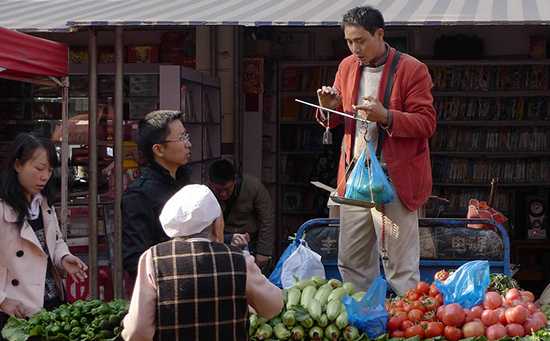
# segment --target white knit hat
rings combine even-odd
[[[162,226],[165,232],[170,238],[193,235],[201,232],[207,227],[211,225],[222,213],[220,206],[215,196],[207,186],[203,185],[187,185],[181,189],[168,200],[163,208],[159,218]]]

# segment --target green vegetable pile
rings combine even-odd
[[[505,275],[500,273],[490,273],[490,282],[489,286],[488,291],[498,291],[501,295],[505,295],[508,290],[514,288],[519,288],[517,281],[511,277]]]
[[[340,340],[367,340],[367,337],[356,328],[348,324],[348,316],[340,299],[345,295],[352,295],[357,301],[363,297],[364,292],[356,292],[351,283],[344,283],[335,279],[327,280],[316,277],[306,280],[299,281],[291,288],[284,290],[285,307],[280,315],[269,321],[254,314],[249,317],[249,335],[252,340],[329,340],[333,341]]]
[[[44,340],[99,341],[117,340],[121,332],[121,322],[128,310],[128,303],[123,300],[117,300],[107,303],[97,300],[77,301],[72,304],[64,304],[52,311],[44,310],[36,314],[28,320],[18,319],[11,316],[2,331],[2,337],[9,341],[22,341],[35,339]]]

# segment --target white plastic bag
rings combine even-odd
[[[325,277],[325,272],[324,267],[321,261],[321,256],[309,248],[306,242],[302,240],[300,244],[297,248],[287,259],[283,265],[281,273],[281,281],[283,288],[287,288],[293,286],[297,281],[310,278],[314,276],[318,276],[324,279]]]

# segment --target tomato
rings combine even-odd
[[[470,337],[474,337],[481,336],[485,335],[485,327],[481,321],[476,320],[467,323],[462,327],[462,331],[465,338]]]
[[[470,313],[474,320],[475,318],[480,319],[483,311],[483,307],[478,305],[479,306],[475,306],[470,309]]]
[[[507,329],[501,324],[495,324],[487,328],[486,333],[487,338],[491,341],[497,340],[502,338],[506,336],[507,334]]]
[[[423,312],[427,311],[426,310],[426,307],[424,305],[421,301],[415,301],[411,303],[411,307],[414,309],[421,310]]]
[[[438,302],[434,299],[436,298],[429,297],[427,297],[422,300],[423,305],[427,311],[432,311],[436,310],[439,306]]]
[[[485,326],[490,326],[495,324],[499,322],[498,310],[484,310],[481,316],[481,320]]]
[[[523,325],[525,333],[530,334],[544,327],[545,326],[537,317],[531,316],[526,321]]]
[[[506,319],[508,323],[514,323],[523,324],[527,319],[529,315],[529,310],[526,308],[520,305],[514,307],[506,309],[505,313]]]
[[[464,322],[465,318],[465,314],[463,308],[458,304],[457,303],[446,305],[442,315],[442,322],[447,326],[455,326],[460,327]]]
[[[402,308],[402,312],[403,310],[406,314],[407,313],[412,309],[412,306],[408,303],[404,303]]]
[[[507,308],[502,307],[497,309],[498,319],[499,317],[499,323],[506,325],[508,322],[505,315],[505,312]]]
[[[435,296],[435,298],[439,305],[443,305],[444,303],[443,295],[441,294],[439,294]]]
[[[445,306],[442,306],[438,307],[436,314],[437,319],[440,321],[444,320],[443,319],[443,315],[445,308]]]
[[[509,290],[508,290],[505,296],[505,298],[507,301],[511,301],[520,299],[521,297],[520,291],[518,289],[514,288],[513,288]]]
[[[443,335],[444,327],[443,323],[439,322],[430,322],[427,324],[427,328],[425,328],[425,337],[428,338],[434,337]]]
[[[444,329],[444,337],[449,341],[457,341],[461,339],[462,337],[462,331],[458,328],[450,326],[446,326]]]
[[[542,312],[540,311],[533,313],[532,317],[535,318],[539,319],[543,325],[546,325],[548,321],[547,320],[547,316]]]
[[[534,302],[535,298],[533,293],[529,291],[520,291],[520,295],[522,300],[528,302]]]
[[[506,328],[508,336],[513,337],[522,337],[525,335],[525,331],[522,325],[520,324],[515,324],[514,323],[506,325]]]
[[[399,310],[398,310],[391,316],[396,317],[404,317],[406,320],[407,316],[407,313],[403,311]]]
[[[440,270],[434,275],[434,279],[443,282],[449,277],[449,272],[445,270]]]
[[[396,300],[394,304],[395,308],[402,308],[404,303],[403,300]]]
[[[418,283],[416,287],[416,292],[421,295],[426,295],[428,294],[430,290],[430,285],[427,283],[422,281],[418,282]]]
[[[401,326],[402,322],[407,318],[404,316],[394,316],[389,319],[388,324],[387,326],[388,330],[393,331],[398,330]]]
[[[409,320],[413,322],[417,322],[421,321],[424,314],[424,312],[418,309],[412,309],[407,315]]]
[[[528,309],[530,313],[534,313],[538,311],[539,311],[539,307],[534,303],[531,302],[527,303],[527,309]]]
[[[396,330],[392,332],[391,335],[392,338],[404,338],[405,336],[405,332],[400,330]]]
[[[485,299],[483,303],[484,308],[487,309],[491,309],[491,310],[499,308],[502,304],[502,297],[496,292],[494,292],[490,291],[485,294]]]
[[[408,320],[404,320],[401,325],[401,330],[405,330],[414,325],[414,323]]]
[[[416,336],[419,336],[421,340],[422,339],[424,338],[424,332],[423,328],[419,325],[413,325],[405,330],[405,337],[408,338]]]
[[[434,297],[438,295],[440,293],[438,289],[435,285],[436,284],[431,284],[430,287],[429,291],[429,295],[430,297]]]
[[[415,301],[419,299],[420,296],[419,295],[416,291],[409,291],[411,292],[407,293],[407,299],[411,301]]]

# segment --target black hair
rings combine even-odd
[[[357,25],[361,26],[366,30],[372,35],[380,28],[384,29],[385,25],[383,15],[379,10],[374,8],[370,6],[359,6],[351,9],[344,14],[341,26],[342,30],[348,25]]]
[[[169,126],[170,123],[177,120],[182,120],[182,114],[180,111],[166,110],[159,110],[148,113],[140,122],[139,125],[137,142],[139,151],[148,163],[154,162],[154,154],[152,150],[153,145],[163,143],[166,138],[170,133]]]
[[[19,133],[10,146],[9,153],[2,171],[0,175],[0,198],[13,208],[18,216],[17,224],[21,227],[27,215],[28,209],[30,204],[26,198],[24,191],[19,181],[15,166],[17,160],[20,164],[24,164],[32,158],[36,150],[42,148],[46,151],[49,163],[51,168],[55,169],[59,163],[54,144],[51,140],[28,133]],[[53,201],[55,192],[53,186],[53,173],[41,193],[47,200],[50,205]]]
[[[233,165],[230,161],[223,159],[217,160],[212,163],[209,168],[209,180],[214,183],[220,184],[224,184],[231,181],[234,181],[236,177],[235,169]]]

